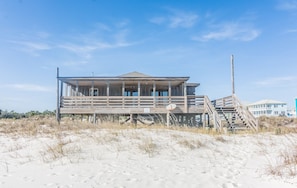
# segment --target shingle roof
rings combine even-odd
[[[118,76],[119,77],[152,77],[150,76],[145,74],[135,71],[133,72],[132,72]]]

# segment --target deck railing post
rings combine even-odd
[[[107,82],[107,106],[109,106],[109,102],[110,90],[110,84],[111,83]]]
[[[57,102],[56,115],[56,119],[60,125],[60,100],[59,85],[59,69],[57,66]]]
[[[187,97],[187,89],[186,82],[184,82],[184,107],[185,109],[184,110],[186,114],[188,111]]]
[[[138,81],[138,107],[140,107],[140,90],[141,92],[140,85],[140,81]]]
[[[156,84],[154,80],[153,85],[153,106],[155,109],[156,105]]]
[[[125,83],[123,80],[122,85],[122,108],[126,107],[125,106]]]
[[[170,105],[172,101],[171,100],[171,81],[169,81],[168,84],[168,93],[169,99],[169,103]]]
[[[92,80],[92,85],[91,96],[90,94],[91,98],[91,107],[93,107],[93,103],[94,91],[94,80]]]

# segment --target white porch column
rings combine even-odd
[[[110,90],[110,84],[111,83],[107,82],[107,106],[109,106],[109,102]]]
[[[138,107],[140,107],[140,81],[138,81]]]
[[[156,106],[156,84],[154,80],[153,85],[153,105],[155,109]]]
[[[187,97],[187,85],[185,80],[184,85],[184,107],[185,109],[184,110],[186,114],[188,111]]]
[[[169,81],[168,86],[168,94],[169,100],[169,104],[171,104],[171,81]]]
[[[125,83],[123,80],[122,85],[122,108],[126,107],[125,106]]]
[[[78,96],[78,91],[79,87],[78,84],[79,84],[77,80],[76,83],[76,87],[75,96]]]

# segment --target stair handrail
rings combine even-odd
[[[233,104],[237,112],[244,117],[244,118],[248,123],[248,125],[251,129],[252,128],[256,131],[258,131],[258,122],[257,120],[249,110],[243,107],[242,103],[240,101],[236,96],[234,93],[232,96],[233,100]]]
[[[208,97],[209,96],[204,96],[204,104],[206,112],[211,116],[212,116],[215,128],[220,131],[221,131],[222,127],[222,123],[218,113],[217,112],[215,108]]]
[[[233,106],[233,101],[232,96],[229,96],[221,98],[214,100],[213,101],[213,105],[216,107],[229,107]]]

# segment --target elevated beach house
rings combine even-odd
[[[189,77],[159,77],[151,76],[137,72],[133,72],[115,77],[94,76],[84,77],[61,77],[59,74],[59,69],[57,69],[57,120],[60,121],[61,114],[76,115],[87,115],[92,117],[94,122],[111,116],[118,120],[124,116],[124,121],[134,123],[138,122],[145,123],[148,118],[153,122],[159,121],[163,121],[169,125],[174,123],[191,125],[192,126],[212,126],[220,130],[224,126],[222,122],[222,113],[224,106],[217,106],[221,109],[218,112],[215,104],[225,105],[226,100],[233,110],[229,109],[228,113],[230,112],[238,114],[234,105],[234,96],[211,102],[206,95],[196,95],[195,91],[200,83],[188,83]],[[246,127],[251,126],[245,122]],[[226,114],[224,119],[228,118]]]
[[[266,116],[286,116],[287,114],[287,104],[284,102],[273,100],[266,99],[264,100],[258,101],[247,106],[248,108],[255,117]]]

